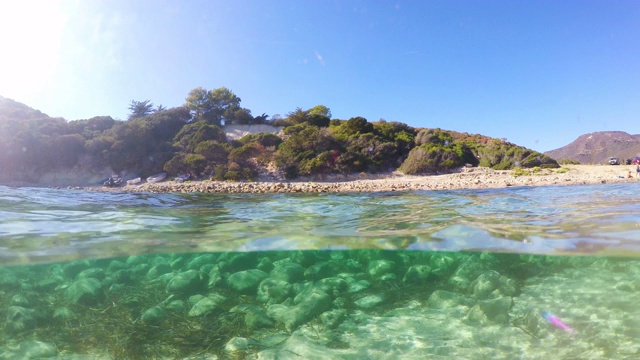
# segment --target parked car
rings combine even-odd
[[[611,157],[609,160],[609,164],[612,165],[618,165],[620,164],[619,159],[615,157]]]

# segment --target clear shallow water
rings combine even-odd
[[[37,353],[65,358],[165,358],[169,359],[226,357],[271,359],[304,358],[523,358],[531,359],[566,358],[599,359],[639,357],[637,305],[640,301],[640,206],[637,183],[591,186],[512,188],[493,190],[356,194],[247,195],[97,193],[67,190],[0,187],[0,351],[0,359],[11,359]],[[541,315],[547,310],[576,331],[566,331]]]
[[[106,257],[144,253],[224,251],[244,251],[375,248],[421,250],[482,250],[553,254],[564,253],[579,254],[608,253],[637,254],[640,250],[640,206],[637,183],[608,185],[559,187],[513,188],[494,190],[347,194],[251,195],[102,193],[34,188],[0,188],[0,254],[3,264],[43,262],[90,257]]]

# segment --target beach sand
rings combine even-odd
[[[307,192],[378,192],[412,190],[436,190],[502,188],[507,187],[596,184],[630,182],[640,181],[640,177],[636,177],[636,167],[628,165],[567,165],[559,169],[541,169],[535,172],[530,169],[516,170],[496,170],[478,167],[459,169],[451,173],[420,176],[408,176],[397,172],[382,174],[363,174],[348,176],[333,175],[323,180],[303,179],[292,181],[223,182],[206,180],[200,181],[189,181],[181,183],[170,181],[115,188],[94,187],[82,189],[93,190],[109,190],[158,193],[167,192],[244,193],[284,193]],[[627,178],[630,171],[632,178]]]

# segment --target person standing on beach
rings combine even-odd
[[[640,175],[640,164],[638,164],[636,170],[636,177],[639,177]]]

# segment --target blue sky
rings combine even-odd
[[[190,89],[200,86],[210,89],[226,86],[236,93],[252,114],[284,115],[298,107],[306,109],[322,103],[330,108],[334,118],[347,119],[354,116],[403,122],[416,127],[437,127],[501,138],[542,152],[564,146],[582,134],[596,131],[619,130],[637,134],[640,108],[640,1],[439,1],[241,0],[233,1],[103,0],[27,0],[0,3],[0,39],[4,49],[0,62],[0,94],[34,107],[52,116],[73,120],[105,115],[125,120],[131,100],[147,100],[170,107],[181,105]]]

